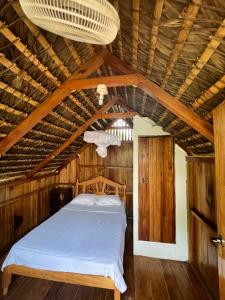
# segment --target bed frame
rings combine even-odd
[[[9,286],[11,282],[12,276],[14,274],[25,276],[55,281],[75,284],[114,290],[114,300],[121,300],[121,293],[117,289],[114,284],[111,278],[102,276],[91,275],[87,275],[75,273],[50,271],[31,268],[20,265],[8,265],[3,271],[2,288],[3,286],[3,295],[7,295]],[[98,176],[98,177],[81,182],[76,181],[76,191],[75,189],[76,196],[79,192],[80,187],[83,193],[91,192],[98,194],[115,194],[120,195],[120,197],[125,203],[126,197],[126,185],[118,183],[114,181],[108,179],[102,176]]]

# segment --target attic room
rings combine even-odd
[[[225,299],[225,70],[225,2],[221,0],[55,0],[0,0],[0,248],[1,282],[0,299],[27,300],[69,299],[74,300],[191,300]]]

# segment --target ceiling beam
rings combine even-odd
[[[174,97],[169,94],[158,86],[140,74],[130,74],[126,75],[121,75],[106,77],[102,77],[92,78],[77,80],[73,79],[69,80],[61,86],[67,90],[78,89],[88,89],[95,88],[99,84],[104,84],[109,87],[115,86],[119,86],[134,85],[140,88],[144,92],[154,99],[163,106],[178,117],[200,133],[212,142],[213,142],[213,128],[211,124],[206,121],[206,120],[195,113]]]
[[[163,106],[171,112],[190,126],[200,133],[210,141],[212,142],[214,141],[213,134],[213,126],[204,119],[197,114],[192,111],[182,103],[162,89],[155,84],[144,78],[143,79],[143,80],[139,85],[140,88],[150,96],[155,99]]]
[[[76,131],[59,147],[48,155],[47,157],[36,166],[30,172],[27,176],[29,178],[33,176],[38,172],[42,170],[49,162],[57,156],[63,151],[75,140],[89,127],[95,122],[96,122],[96,115],[102,114],[109,110],[116,102],[118,98],[116,97],[115,97],[110,100],[95,114],[88,120]]]
[[[70,72],[68,68],[64,65],[63,61],[59,58],[57,54],[54,50],[51,44],[50,44],[42,33],[38,26],[37,26],[30,21],[26,16],[23,11],[19,2],[20,1],[12,1],[11,4],[19,17],[21,18],[33,35],[38,41],[48,55],[49,55],[56,65],[64,75],[67,79],[71,77],[72,74]],[[80,94],[91,107],[96,111],[95,107],[93,104],[85,94],[81,91]],[[91,116],[91,115],[87,109],[80,103],[79,102],[79,106],[84,110],[87,115]],[[76,104],[77,104],[78,100],[72,95],[70,95],[71,100]],[[71,51],[71,46],[70,49]]]
[[[195,0],[190,3],[189,3],[179,34],[174,48],[171,54],[165,70],[165,73],[162,82],[160,86],[163,88],[165,87],[172,73],[174,67],[183,49],[185,43],[196,19],[202,3],[202,0]]]
[[[221,23],[220,27],[217,30],[205,49],[189,73],[184,82],[179,89],[176,95],[177,98],[181,98],[182,96],[192,83],[213,55],[217,48],[219,47],[225,36],[225,18]]]
[[[91,89],[96,88],[98,84],[104,84],[108,87],[115,87],[132,85],[136,85],[137,83],[140,79],[140,75],[138,74],[130,74],[126,75],[121,75],[109,76],[97,77],[82,79],[70,79],[62,84],[61,86],[61,90],[71,91],[75,90],[86,89]]]
[[[159,27],[162,13],[164,4],[164,0],[156,0],[155,2],[155,6],[152,24],[150,35],[150,45],[148,57],[147,68],[147,76],[151,76],[152,70],[155,54],[156,47],[158,38]]]
[[[117,35],[116,39],[118,42],[118,46],[120,58],[122,60],[124,60],[123,45],[122,40],[121,27],[121,25]],[[119,16],[119,4],[117,0],[114,0],[113,3],[114,6],[117,11],[117,12]]]
[[[150,34],[150,41],[147,65],[146,74],[150,80],[154,61],[155,56],[155,52],[158,38],[158,35],[160,23],[161,18],[164,4],[164,0],[159,0],[155,1],[155,6],[154,11],[152,24]],[[144,114],[147,96],[146,94],[143,94],[142,105],[141,109],[142,113],[143,114]],[[152,110],[153,112],[156,107],[157,104],[155,104],[154,108]]]
[[[0,155],[4,153],[10,149],[14,145],[27,133],[46,116],[58,105],[62,102],[62,100],[70,94],[71,90],[67,89],[68,88],[63,88],[63,85],[67,85],[67,81],[85,78],[89,76],[100,66],[104,63],[104,57],[106,53],[104,49],[91,58],[88,62],[81,66],[70,79],[66,81],[58,88],[44,101],[25,119],[13,130],[0,142]]]
[[[13,62],[7,59],[4,55],[0,53],[0,64],[1,64],[6,68],[16,75],[21,79],[25,81],[37,90],[41,92],[44,96],[49,96],[51,93],[44,87],[38,82],[35,80],[23,70],[22,70]],[[66,110],[69,114],[73,114],[75,118],[80,120],[81,121],[86,121],[82,117],[75,112],[68,106],[63,103],[61,104],[64,110]],[[18,97],[20,100],[24,100],[22,93],[20,93],[8,85],[6,88],[4,88],[7,92],[11,93],[12,92],[14,96]],[[62,116],[56,112],[52,112],[53,115],[57,118],[61,119]],[[31,98],[28,103],[38,104],[39,106],[39,103],[35,103]],[[79,107],[80,107],[78,100],[77,103],[73,102]],[[0,87],[1,89],[1,85],[0,83]]]
[[[99,119],[117,119],[128,118],[132,118],[139,113],[135,112],[116,112],[114,113],[99,113],[95,115],[96,120]]]
[[[170,56],[169,60],[165,69],[165,73],[161,83],[160,87],[164,89],[166,87],[167,83],[169,80],[175,65],[182,51],[186,41],[193,26],[193,25],[197,18],[198,13],[202,4],[202,0],[196,0],[188,4],[188,6],[187,11],[185,15],[184,20],[182,24],[181,29],[178,36],[177,41],[173,50]],[[166,119],[168,115],[168,111],[165,111],[161,116],[159,120],[159,123]]]
[[[171,112],[177,117],[182,120],[212,142],[213,142],[213,126],[203,118],[196,113],[191,110],[187,107],[181,102],[177,99],[149,80],[139,74],[137,75],[138,79],[136,85],[151,97]],[[112,68],[116,71],[120,73],[126,74],[130,74],[130,76],[134,76],[131,73],[135,72],[132,67],[128,66],[123,62],[119,59],[112,55],[108,53],[105,58],[106,63],[110,64]],[[135,83],[132,84],[135,85]]]
[[[109,87],[115,86],[119,86],[134,85],[140,88],[144,92],[154,99],[163,106],[178,117],[200,133],[212,142],[213,142],[213,128],[211,124],[206,121],[206,120],[195,113],[174,97],[169,94],[158,86],[140,74],[129,74],[127,75],[122,75],[106,77],[102,77],[92,78],[77,80],[73,79],[69,80],[64,84],[62,85],[63,89],[66,88],[66,90],[73,89],[88,89],[95,88],[99,83],[104,84]]]
[[[57,86],[58,85],[59,87],[60,83],[56,77],[49,71],[47,67],[42,64],[40,60],[36,57],[36,55],[31,52],[27,47],[26,45],[22,43],[20,38],[15,35],[14,34],[0,19],[0,31],[4,37],[16,47],[32,64],[36,66],[36,68],[40,71]]]
[[[119,105],[123,108],[128,111],[135,112],[137,111],[132,107],[128,105],[125,101],[120,98],[119,98],[117,102],[118,106]]]

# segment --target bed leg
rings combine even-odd
[[[9,272],[7,266],[5,269],[4,267],[3,274],[2,282],[3,294],[4,296],[7,295],[9,286],[11,282],[12,276],[13,275]]]
[[[114,289],[114,300],[121,300],[121,293],[116,289]]]

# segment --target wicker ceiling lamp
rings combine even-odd
[[[20,3],[25,14],[34,24],[46,30],[70,39],[82,42],[96,44],[103,44],[103,45],[111,43],[115,38],[119,29],[120,23],[119,17],[114,7],[106,0],[20,0]]]

